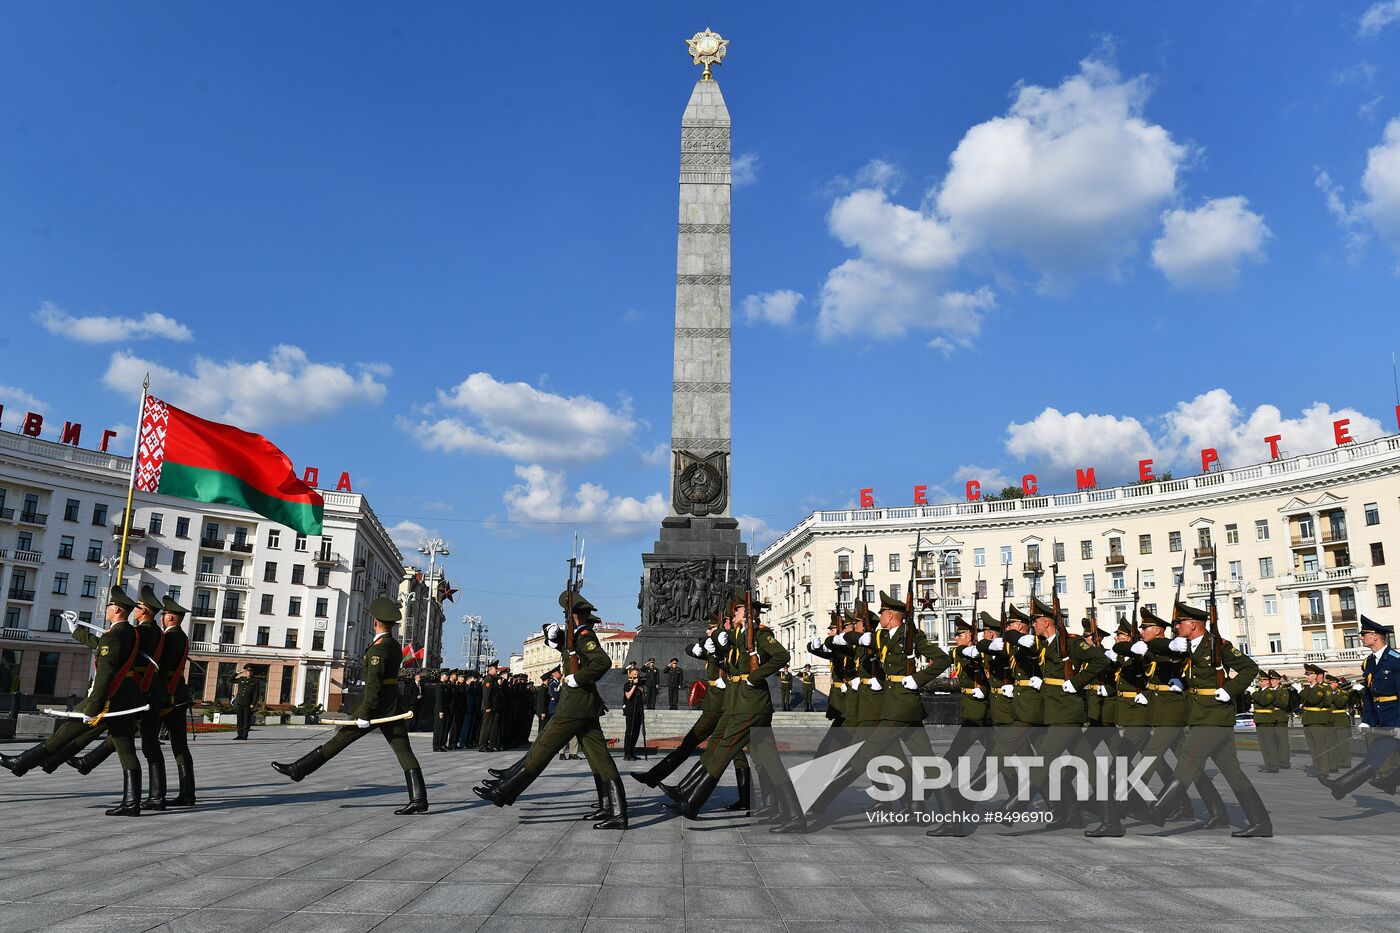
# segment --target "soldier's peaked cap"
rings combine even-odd
[[[1208,621],[1209,617],[1208,611],[1200,609],[1183,602],[1178,601],[1175,605],[1175,619],[1181,620]]]
[[[1139,611],[1140,624],[1145,625],[1157,626],[1164,628],[1168,626],[1167,622],[1153,613],[1146,607],[1141,607]]]
[[[1118,623],[1115,634],[1133,635],[1133,629],[1130,621],[1125,618]]]
[[[1264,675],[1271,679],[1282,679],[1282,675],[1276,670],[1271,669]]]
[[[1317,665],[1310,663],[1305,663],[1304,667],[1305,673],[1316,674],[1321,674],[1326,675],[1326,670]]]
[[[973,629],[971,623],[965,621],[960,617],[956,617],[953,621],[955,631],[960,632],[966,631],[969,632]]]
[[[1058,617],[1055,614],[1053,608],[1045,603],[1037,597],[1032,597],[1031,603],[1032,615],[1038,617],[1047,617],[1058,621]]]
[[[1394,633],[1394,626],[1389,626],[1383,625],[1363,615],[1360,618],[1360,631],[1365,632],[1370,631],[1384,636],[1388,636]]]
[[[1007,606],[1007,622],[1019,622],[1029,624],[1031,620],[1030,616],[1023,612],[1013,605]]]
[[[167,596],[162,601],[162,611],[172,613],[182,617],[188,614],[188,610],[173,599]]]
[[[162,601],[155,593],[154,589],[150,585],[146,585],[141,588],[137,602],[140,605],[149,608],[154,612],[159,612],[162,608]]]
[[[573,594],[573,603],[572,607],[573,611],[581,614],[592,613],[597,611],[595,606],[580,593],[576,591]],[[565,590],[560,593],[558,600],[558,605],[562,608],[569,608],[569,591]]]
[[[403,615],[397,603],[384,597],[377,597],[369,606],[369,613],[375,620],[386,623],[394,623],[400,621]]]
[[[119,584],[112,587],[109,595],[108,604],[116,605],[122,608],[130,610],[137,605]]]
[[[978,615],[979,621],[982,628],[1000,631],[1001,627],[1000,619],[985,611],[980,611]]]
[[[880,611],[890,610],[898,612],[902,614],[906,611],[906,606],[903,600],[898,600],[894,599],[885,592],[881,590],[880,595]]]

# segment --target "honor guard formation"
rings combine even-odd
[[[912,623],[913,584],[904,601],[880,592],[878,606],[832,610],[827,634],[811,639],[810,651],[831,663],[830,722],[813,758],[820,759],[849,741],[861,743],[809,804],[801,804],[774,742],[753,739],[774,723],[773,683],[787,707],[793,682],[789,653],[760,618],[766,607],[743,585],[688,650],[705,671],[689,698],[700,714],[673,750],[632,779],[667,796],[662,806],[689,821],[700,818],[725,774],[732,771],[738,797],[721,809],[761,816],[775,834],[820,827],[830,805],[881,755],[896,755],[904,791],[896,806],[907,814],[920,809],[907,759],[936,756],[925,723],[924,692],[945,681],[957,695],[960,724],[941,757],[957,767],[981,766],[972,784],[950,782],[933,793],[938,819],[929,836],[964,836],[976,830],[979,805],[962,790],[996,776],[1007,789],[1016,785],[1007,762],[1034,754],[1023,794],[1005,803],[1007,811],[1027,811],[1038,796],[1053,826],[1083,828],[1087,837],[1122,836],[1126,817],[1154,826],[1189,820],[1199,829],[1230,827],[1230,813],[1209,769],[1222,779],[1245,816],[1231,834],[1242,839],[1272,836],[1272,820],[1238,756],[1234,731],[1237,707],[1251,707],[1265,774],[1291,769],[1288,722],[1298,711],[1316,779],[1339,800],[1367,784],[1394,796],[1400,783],[1400,653],[1390,646],[1393,629],[1361,616],[1359,639],[1369,652],[1350,682],[1309,663],[1305,683],[1286,683],[1221,637],[1214,613],[1175,599],[1170,621],[1138,607],[1110,632],[1099,628],[1092,610],[1072,634],[1056,593],[1048,605],[1033,593],[1025,613],[1003,596],[999,615],[977,611],[957,621],[948,652]],[[484,676],[455,670],[409,678],[401,668],[405,652],[393,634],[401,609],[382,596],[369,605],[375,634],[363,657],[364,692],[346,719],[323,721],[335,734],[296,760],[270,766],[296,783],[310,779],[348,746],[377,730],[402,770],[409,800],[395,814],[425,814],[430,809],[422,769],[408,739],[411,727],[432,731],[432,751],[527,749],[514,764],[490,772],[472,792],[498,807],[512,806],[555,759],[583,757],[592,773],[598,797],[588,817],[596,829],[628,828],[628,796],[600,723],[606,708],[597,686],[613,665],[596,632],[597,611],[572,579],[558,601],[567,621],[543,625],[544,640],[558,653],[560,663],[534,686],[490,663]],[[189,641],[180,625],[188,610],[145,585],[134,601],[119,585],[111,588],[104,629],[63,614],[73,638],[93,651],[93,678],[85,696],[49,738],[0,762],[14,776],[68,765],[87,776],[115,752],[123,773],[122,798],[106,814],[137,817],[142,811],[197,806],[194,766],[187,738]],[[1108,762],[1108,770],[1089,768],[1091,784],[1113,785],[1116,773],[1142,761],[1152,793],[1059,793],[1052,762]],[[684,683],[676,658],[663,671],[653,664],[631,670],[626,691],[638,714],[664,683],[673,708]],[[238,740],[246,738],[256,686],[244,669],[237,678]],[[1351,714],[1358,714],[1368,750],[1358,764],[1351,756]],[[178,786],[170,795],[161,732],[169,744]],[[809,668],[797,675],[808,703],[816,689]]]

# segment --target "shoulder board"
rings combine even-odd
[[[575,637],[596,637],[591,628],[585,627],[581,627],[575,630]]]
[[[1393,648],[1388,648],[1386,654],[1387,657],[1400,659],[1400,652]]]

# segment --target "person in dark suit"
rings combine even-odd
[[[655,710],[660,684],[660,670],[657,668],[655,658],[649,658],[646,662],[642,672],[646,709]]]
[[[430,707],[433,723],[433,751],[438,752],[445,751],[447,744],[447,725],[449,698],[449,671],[439,671],[431,684],[429,697]]]
[[[669,709],[678,710],[680,691],[684,681],[684,674],[679,664],[678,658],[672,658],[664,672],[668,696]]]
[[[233,701],[237,718],[237,729],[236,740],[247,740],[252,725],[252,710],[258,691],[258,683],[252,675],[251,665],[245,664],[233,682],[236,692]]]
[[[497,744],[499,740],[499,716],[503,689],[499,673],[499,662],[492,661],[488,666],[487,676],[482,680],[481,707],[482,720],[477,749],[482,752],[498,751]]]
[[[474,746],[474,734],[479,716],[480,691],[475,673],[469,671],[463,679],[461,690],[462,716],[456,743],[457,749],[466,749]]]
[[[640,670],[634,667],[627,670],[628,678],[625,686],[623,706],[625,720],[624,761],[637,761],[636,744],[641,731],[644,715],[645,691]]]

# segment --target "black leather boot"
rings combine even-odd
[[[39,743],[15,755],[0,755],[0,766],[10,771],[17,776],[22,776],[29,770],[39,764],[46,756],[47,752],[44,743]]]
[[[1273,836],[1271,820],[1264,804],[1256,789],[1251,785],[1238,795],[1240,804],[1245,814],[1246,826],[1242,829],[1234,831],[1231,835],[1236,838],[1269,838]]]
[[[177,797],[167,800],[167,806],[174,807],[190,807],[196,804],[196,791],[192,761],[188,758],[176,759],[176,768],[179,787],[179,793]]]
[[[124,787],[123,798],[120,804],[105,811],[106,815],[113,816],[139,816],[141,812],[141,772],[139,768],[124,770]]]
[[[735,769],[735,776],[736,786],[738,795],[736,801],[723,808],[727,812],[734,812],[743,811],[748,814],[751,808],[751,769]]]
[[[777,824],[770,827],[769,832],[775,834],[785,834],[803,832],[807,831],[807,824],[794,789],[787,781],[777,781],[772,789],[776,799],[779,816]]]
[[[1159,827],[1165,826],[1167,822],[1187,800],[1187,789],[1185,785],[1174,777],[1163,789],[1156,801],[1151,807],[1148,815],[1150,822]]]
[[[166,772],[164,760],[147,761],[148,796],[142,802],[145,809],[163,811],[166,807]]]
[[[676,785],[661,783],[657,784],[673,801],[680,802],[687,798],[690,791],[707,773],[703,765],[698,761]]]
[[[609,807],[608,816],[593,825],[593,829],[615,829],[626,830],[628,826],[628,816],[625,790],[621,781],[620,777],[615,777],[604,783],[603,788]]]
[[[595,808],[586,814],[582,818],[586,820],[602,820],[611,815],[611,811],[608,798],[608,782],[595,773],[593,777],[597,794],[597,802]]]
[[[531,783],[532,779],[523,769],[506,778],[498,784],[490,786],[480,785],[472,789],[479,798],[492,802],[497,808],[512,805],[525,788]]]
[[[1334,799],[1341,800],[1365,783],[1374,775],[1374,768],[1364,761],[1334,778],[1319,778],[1320,782],[1329,789]]]
[[[711,775],[701,766],[701,777],[689,786],[688,792],[682,800],[663,803],[663,807],[677,813],[686,819],[693,820],[697,819],[701,808],[708,799],[717,785],[720,778]]]
[[[78,755],[66,759],[65,763],[74,768],[84,775],[89,774],[115,752],[115,744],[109,741],[103,741],[86,754]]]
[[[405,772],[405,776],[409,795],[409,803],[393,812],[398,815],[406,815],[426,813],[428,809],[427,793],[422,773],[421,768],[414,768]]]
[[[648,787],[655,788],[667,777],[681,765],[700,744],[700,740],[694,738],[688,731],[678,746],[658,761],[648,771],[631,773],[631,777]]]
[[[1210,780],[1203,774],[1193,784],[1207,810],[1207,819],[1197,822],[1191,830],[1209,830],[1227,828],[1231,825],[1227,808],[1223,799]]]
[[[525,758],[523,757],[516,762],[505,768],[488,768],[487,771],[489,775],[499,781],[520,770],[524,766]]]
[[[1389,795],[1395,795],[1400,788],[1400,766],[1388,772],[1379,774],[1368,782],[1373,787]]]
[[[1084,831],[1084,836],[1091,838],[1114,838],[1123,836],[1124,832],[1117,802],[1110,799],[1102,802],[1100,806],[1100,824]]]
[[[291,778],[294,782],[298,782],[316,771],[327,761],[319,746],[295,762],[288,764],[273,761],[271,765],[275,770]]]

